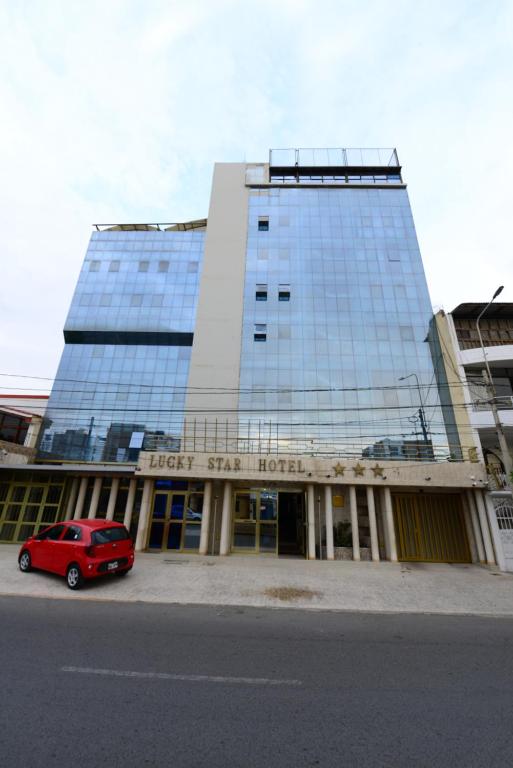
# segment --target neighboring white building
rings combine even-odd
[[[496,303],[490,305],[479,322],[484,349],[481,345],[477,328],[477,319],[486,307],[487,303],[462,303],[450,313],[438,312],[434,319],[439,338],[437,348],[440,365],[435,365],[445,415],[447,432],[451,432],[450,422],[452,417],[452,438],[455,453],[484,460],[487,471],[489,489],[494,492],[510,488],[512,478],[508,476],[491,405],[492,394],[487,378],[485,354],[492,378],[499,421],[503,430],[511,463],[513,455],[513,303]],[[494,498],[499,531],[508,570],[513,570],[513,505],[511,499],[506,496]]]

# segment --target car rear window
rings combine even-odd
[[[93,531],[91,537],[92,544],[98,545],[122,540],[126,540],[130,538],[127,530],[123,527],[112,527]]]

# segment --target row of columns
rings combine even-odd
[[[493,504],[480,489],[468,490],[464,494],[465,523],[473,562],[497,564],[503,569],[503,559],[498,528]],[[377,488],[382,516],[386,559],[397,562],[397,547],[394,524],[391,492],[389,487]],[[226,479],[223,489],[219,555],[229,555],[231,548],[232,508],[232,483]],[[79,519],[83,517],[89,477],[73,478],[64,519]],[[145,478],[135,545],[137,551],[145,549],[148,532],[153,483],[153,479]],[[307,484],[307,537],[306,546],[308,559],[316,559],[316,536],[315,513],[316,489],[319,494],[321,490],[313,484]],[[199,554],[208,555],[211,526],[212,481],[206,480],[204,486],[203,512],[200,536]],[[366,486],[366,496],[370,535],[371,560],[375,562],[380,560],[375,494],[373,486]],[[324,488],[324,511],[326,534],[326,555],[328,560],[334,560],[332,487],[327,484]],[[360,561],[359,531],[356,486],[349,486],[348,491],[352,536],[353,560]],[[130,478],[124,514],[124,526],[130,528],[136,491],[137,478]],[[102,477],[95,477],[87,518],[94,518],[97,512],[102,483]],[[118,477],[113,476],[106,514],[107,521],[113,519],[120,481]],[[316,498],[320,505],[320,495]],[[209,551],[215,550],[212,544]]]
[[[393,561],[397,561],[397,549],[393,519],[392,505],[390,489],[387,487],[379,489],[382,499],[381,505],[383,510],[383,522],[385,537],[385,547],[387,558]],[[371,560],[377,563],[380,559],[374,490],[373,486],[367,486],[366,491],[371,547]],[[328,560],[334,560],[332,489],[328,484],[324,489],[324,502],[326,537],[326,555]],[[356,486],[349,486],[349,506],[351,521],[353,560],[359,561],[361,557],[359,539],[359,529],[356,490]],[[308,559],[315,559],[315,517],[314,513],[315,485],[309,484],[307,496],[308,502],[307,508],[308,516]]]
[[[80,478],[73,478],[65,513],[65,520],[73,519],[77,520],[84,517],[85,500],[89,478],[85,476]],[[130,478],[123,522],[126,528],[130,528],[132,518],[137,482],[137,478]],[[102,477],[96,477],[94,481],[93,490],[86,517],[90,519],[96,517],[102,484]],[[112,477],[111,486],[106,515],[107,520],[113,520],[119,487],[120,478]],[[144,484],[147,489],[147,493],[151,495],[152,480],[147,479]]]
[[[471,551],[472,562],[486,563],[490,565],[497,564],[501,570],[505,570],[505,563],[495,509],[490,497],[480,489],[471,490],[467,489],[464,496],[464,514],[466,529]]]

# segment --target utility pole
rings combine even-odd
[[[418,412],[420,420],[420,422],[425,443],[428,444],[429,440],[428,435],[423,408],[419,408]]]
[[[492,380],[487,369],[483,369],[482,374],[485,381],[486,388],[490,395],[490,403],[493,416],[502,457],[502,461],[506,475],[506,480],[508,487],[511,483],[511,474],[513,470],[513,465],[507,444],[506,438],[502,424],[499,415],[496,402],[496,391]]]

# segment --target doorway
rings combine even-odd
[[[305,505],[304,494],[299,492],[280,492],[278,500],[278,555],[305,556]]]
[[[199,551],[203,502],[203,493],[168,491],[155,491],[153,499],[151,524],[148,545],[148,549],[153,551],[174,550]]]

